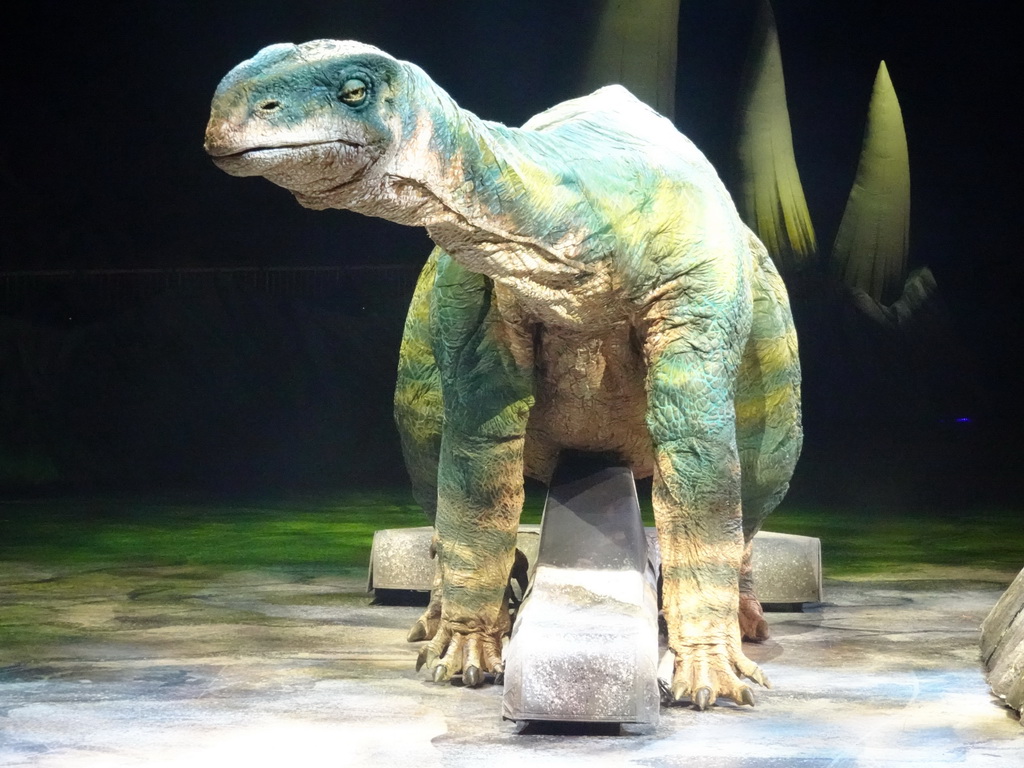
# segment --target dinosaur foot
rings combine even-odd
[[[752,594],[741,593],[740,597],[738,618],[741,635],[744,641],[761,643],[768,639],[770,635],[769,625],[766,620],[759,600]]]
[[[730,699],[737,704],[753,706],[755,702],[753,691],[743,680],[748,679],[767,688],[771,688],[768,679],[757,665],[745,657],[739,647],[733,648],[727,643],[694,644],[683,644],[675,654],[671,684],[660,680],[663,701],[667,704],[690,702],[695,709],[703,711],[713,705],[720,699]]]
[[[464,684],[469,687],[477,687],[484,683],[486,675],[491,674],[499,684],[502,679],[503,673],[501,633],[480,631],[458,632],[443,622],[434,637],[419,653],[416,665],[417,672],[425,666],[434,682],[443,682],[460,675]]]

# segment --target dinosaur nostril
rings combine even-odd
[[[280,102],[276,100],[267,100],[262,102],[258,106],[259,112],[268,113],[278,110],[282,106]]]

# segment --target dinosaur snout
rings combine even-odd
[[[214,111],[207,125],[204,141],[204,149],[218,167],[231,175],[238,176],[258,175],[259,171],[255,169],[246,154],[252,148],[253,142],[244,122],[224,116]]]
[[[281,121],[288,122],[289,112],[286,97],[279,95],[257,95],[244,93],[231,93],[214,100],[206,130],[204,146],[208,154],[215,157],[229,155],[250,149],[254,146],[272,145],[282,128]]]
[[[209,156],[220,157],[236,154],[266,143],[267,134],[273,135],[273,127],[268,119],[280,114],[285,107],[279,99],[262,99],[252,104],[213,105],[205,134],[204,147]]]
[[[207,126],[204,141],[204,150],[212,157],[221,157],[237,153],[239,149],[238,137],[240,132],[240,127],[216,116],[212,116]]]
[[[218,94],[211,106],[211,110],[205,133],[204,146],[207,153],[214,157],[234,154],[241,150],[249,111],[244,100],[233,94],[222,96]]]

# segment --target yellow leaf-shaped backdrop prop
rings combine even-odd
[[[910,175],[906,136],[901,110],[886,65],[882,61],[874,85],[863,146],[856,177],[836,238],[832,256],[834,272],[846,285],[860,289],[882,304],[890,304],[899,297],[906,271],[909,241],[910,201]]]
[[[640,99],[671,120],[674,116],[674,107],[679,9],[679,0],[604,0],[603,6],[583,85],[584,93],[609,84],[621,84]]]
[[[743,218],[764,243],[780,271],[784,274],[792,272],[810,259],[817,250],[816,239],[795,159],[778,36],[773,14],[769,2],[764,2],[756,29],[747,84],[741,109],[739,152],[743,179],[740,205]]]

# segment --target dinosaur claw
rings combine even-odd
[[[442,682],[448,679],[447,669],[442,665],[438,665],[434,670],[433,675],[433,682],[438,683]]]
[[[426,628],[422,622],[418,620],[410,630],[407,637],[407,642],[415,642],[427,639],[427,635]]]
[[[753,707],[755,704],[755,699],[753,693],[750,688],[745,687],[741,690],[739,704]]]
[[[711,702],[711,690],[706,687],[701,687],[696,693],[693,698],[694,706],[700,711],[705,711],[709,706]]]
[[[688,689],[684,683],[674,683],[671,688],[670,695],[672,701],[678,702],[686,698],[688,693]]]
[[[471,687],[478,687],[483,681],[483,674],[479,668],[475,666],[468,666],[463,673],[463,681],[466,686]]]
[[[426,646],[420,650],[417,656],[416,666],[415,668],[418,673],[427,662],[428,648]]]

